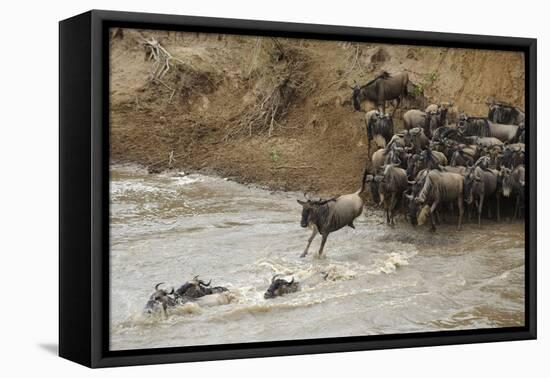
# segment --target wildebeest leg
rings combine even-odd
[[[323,253],[324,246],[328,237],[328,233],[322,235],[322,239],[320,248],[318,254],[319,257],[322,257]]]
[[[354,229],[355,229],[355,227],[353,223],[353,219],[348,225],[350,227]]]
[[[438,205],[438,201],[434,201],[430,209],[431,230],[433,232],[437,231],[436,230],[434,219],[434,213],[436,213],[437,205]]]
[[[393,110],[392,113],[392,117],[393,117],[395,112],[400,105],[401,100],[401,96],[399,96],[396,101],[397,104],[395,105]]]
[[[307,246],[306,247],[304,251],[300,256],[302,258],[306,257],[311,243],[317,234],[318,231],[316,227],[313,230],[312,234],[308,240]]]
[[[514,213],[514,219],[517,219],[519,215],[520,203],[520,197],[518,194],[516,197],[516,203]]]
[[[497,222],[500,222],[500,194],[497,193],[496,196],[496,212]]]
[[[459,196],[458,201],[459,218],[458,219],[458,230],[461,230],[462,224],[463,215],[464,211],[464,205],[462,196]]]
[[[480,196],[478,204],[478,226],[481,226],[481,217],[483,208],[484,196]]]
[[[395,224],[394,217],[397,200],[396,195],[396,193],[392,193],[390,204],[390,225],[394,226]]]

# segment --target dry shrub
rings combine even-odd
[[[189,61],[185,61],[175,57],[167,50],[155,39],[144,39],[145,60],[151,61],[151,68],[147,87],[157,89],[162,86],[169,91],[169,97],[168,102],[171,102],[174,97],[179,98],[183,104],[188,98],[194,94],[205,94],[210,93],[216,88],[220,81],[219,75],[215,72],[197,68]]]
[[[313,83],[308,80],[306,73],[307,59],[299,50],[285,47],[277,39],[272,39],[273,42],[271,46],[265,43],[263,52],[268,58],[266,63],[254,69],[250,69],[248,80],[255,80],[254,91],[254,101],[245,108],[241,116],[237,118],[224,139],[226,140],[234,137],[246,135],[250,136],[264,134],[271,136],[280,122],[287,114],[292,104],[302,100],[309,95],[313,87]],[[253,63],[258,59],[254,56]]]

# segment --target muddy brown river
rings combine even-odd
[[[386,227],[381,210],[369,208],[355,221],[356,229],[346,228],[331,234],[325,247],[326,259],[314,259],[321,239],[313,241],[308,258],[299,259],[311,231],[299,227],[301,206],[296,203],[298,193],[276,192],[243,185],[221,178],[174,172],[152,175],[135,166],[111,166],[110,346],[113,350],[248,342],[517,326],[524,325],[524,223],[506,220],[498,224],[486,221],[482,228],[470,222],[459,232],[453,224],[441,225],[435,234],[426,227],[414,228],[399,216],[395,228]],[[189,303],[169,311],[167,316],[145,316],[142,310],[156,283],[165,282],[167,287],[177,287],[196,275],[230,289],[229,294],[205,303]],[[285,274],[301,282],[302,291],[266,301],[263,296],[273,274]]]

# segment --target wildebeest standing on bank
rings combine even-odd
[[[503,142],[512,143],[518,140],[521,132],[519,125],[494,123],[483,117],[462,117],[458,123],[458,129],[466,136],[470,136],[493,137],[497,138]]]
[[[302,258],[306,256],[311,243],[317,234],[320,233],[322,237],[321,245],[318,254],[320,258],[322,256],[325,243],[329,234],[346,226],[355,228],[353,222],[362,212],[364,205],[364,201],[361,196],[365,189],[365,184],[367,173],[367,169],[365,168],[362,178],[361,188],[357,192],[340,196],[336,198],[315,201],[311,200],[304,201],[296,200],[302,207],[301,226],[305,228],[308,227],[314,228],[312,234],[308,240],[307,246],[301,256]]]
[[[488,116],[489,120],[495,123],[506,124],[510,124],[519,125],[524,124],[525,120],[525,113],[518,108],[514,106],[506,104],[495,102],[488,102],[487,104],[489,108]]]
[[[382,106],[382,112],[385,113],[385,101],[397,100],[397,104],[394,109],[393,112],[399,107],[401,101],[407,94],[407,85],[409,81],[408,73],[402,72],[392,75],[386,72],[384,72],[363,86],[356,85],[352,88],[353,92],[352,96],[354,109],[357,111],[361,111],[361,103],[366,100],[372,102],[378,107]]]
[[[394,134],[394,127],[392,118],[390,115],[381,113],[375,110],[372,110],[366,113],[365,119],[367,130],[367,136],[370,150],[370,145],[373,140],[378,148],[384,148],[387,144],[392,138]]]
[[[504,197],[508,197],[515,196],[516,202],[514,212],[514,218],[517,218],[520,214],[520,208],[524,205],[525,195],[525,169],[523,165],[520,165],[512,170],[508,168],[504,167],[501,169],[500,174],[502,182],[502,189]]]
[[[476,201],[478,216],[478,225],[481,226],[481,217],[485,201],[494,196],[496,199],[496,213],[497,221],[500,221],[500,198],[497,190],[498,178],[498,172],[493,170],[484,170],[479,167],[471,167],[468,170],[464,178],[464,186],[465,202],[470,205]]]
[[[407,188],[407,175],[404,169],[399,168],[397,164],[387,164],[384,170],[384,173],[380,180],[378,188],[380,198],[380,202],[383,206],[386,212],[387,224],[391,225],[395,225],[394,219],[395,211],[398,203],[401,199],[403,193]]]

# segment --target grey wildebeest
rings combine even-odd
[[[409,130],[413,128],[419,128],[423,129],[425,134],[431,137],[429,133],[429,121],[428,117],[426,113],[420,110],[415,109],[411,109],[403,114],[403,118],[404,126],[405,130]]]
[[[386,72],[384,72],[363,86],[354,85],[352,88],[353,92],[352,96],[354,109],[357,111],[361,111],[361,103],[366,100],[372,102],[378,107],[382,106],[382,112],[385,113],[385,105],[386,101],[397,100],[397,104],[394,109],[395,110],[400,105],[401,101],[407,94],[407,85],[409,81],[408,75],[406,72],[402,72],[391,75]]]
[[[408,181],[406,172],[396,164],[387,164],[384,169],[384,173],[380,178],[378,187],[380,198],[380,204],[384,207],[386,214],[387,224],[391,225],[395,225],[394,218],[395,212],[397,205],[401,200],[403,193],[407,188]]]
[[[272,277],[270,285],[266,292],[264,294],[264,299],[270,299],[287,294],[295,292],[299,290],[299,283],[295,282],[294,278],[290,281],[280,278],[276,278],[281,275],[277,274]]]
[[[508,197],[515,196],[516,202],[514,210],[514,218],[517,218],[520,214],[521,207],[524,205],[525,195],[525,169],[523,165],[520,165],[512,170],[508,168],[504,167],[501,169],[500,173],[502,185],[502,192],[504,197]]]
[[[494,123],[483,117],[462,117],[458,123],[458,128],[462,131],[465,136],[470,136],[493,137],[497,138],[503,142],[512,143],[518,140],[520,133],[520,128],[518,125]]]
[[[154,314],[159,312],[162,310],[165,315],[167,314],[167,308],[175,306],[176,302],[174,296],[174,289],[172,288],[171,292],[158,288],[164,283],[157,283],[154,288],[155,292],[151,295],[145,306],[144,312],[147,314]]]
[[[426,127],[428,131],[427,135],[432,138],[435,131],[439,128],[447,125],[447,116],[448,108],[441,107],[434,111],[432,110],[430,111],[426,110],[427,125]]]
[[[392,138],[394,134],[394,127],[392,118],[390,115],[381,113],[375,110],[367,112],[365,119],[367,130],[367,136],[370,149],[370,144],[373,140],[378,148],[383,148],[389,143]]]
[[[417,212],[417,221],[418,225],[423,225],[429,216],[431,223],[431,230],[436,231],[434,213],[439,205],[445,203],[451,203],[456,201],[459,209],[458,228],[460,231],[462,224],[463,212],[464,182],[463,175],[436,170],[430,170],[426,176],[423,186],[418,195],[413,199],[414,203],[418,205]]]
[[[456,151],[452,154],[450,165],[453,167],[460,166],[465,166],[463,167],[469,166],[474,164],[474,159],[471,155],[466,154],[461,146],[459,146]]]
[[[430,139],[426,135],[423,129],[415,127],[409,130],[405,130],[403,134],[404,142],[406,146],[412,147],[414,151],[419,152],[424,149],[428,147],[430,143]]]
[[[497,221],[500,221],[500,197],[497,190],[498,180],[498,171],[494,170],[484,170],[478,166],[468,169],[464,178],[464,186],[465,202],[469,205],[476,203],[478,216],[478,225],[481,226],[481,217],[485,201],[494,196],[496,199],[496,213]]]
[[[313,230],[306,247],[300,257],[306,257],[311,243],[317,234],[321,234],[322,238],[321,245],[318,254],[319,258],[322,256],[324,247],[329,234],[346,226],[355,228],[353,222],[362,212],[364,205],[364,201],[361,196],[365,188],[366,177],[368,172],[365,168],[362,178],[360,189],[354,193],[344,195],[326,200],[320,200],[316,201],[310,200],[304,201],[296,200],[302,207],[302,212],[300,226],[306,228],[310,226]]]
[[[495,123],[504,124],[510,124],[519,125],[525,122],[525,113],[517,107],[511,105],[494,102],[488,102],[487,104],[489,108],[488,115],[488,119]]]

